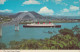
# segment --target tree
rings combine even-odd
[[[76,26],[71,29],[76,33],[74,34],[80,34],[80,28],[77,24]]]
[[[6,46],[4,43],[0,43],[0,49],[5,49],[6,47]]]
[[[73,36],[74,34],[75,33],[71,30],[66,28],[59,30],[59,33],[65,35],[69,34],[69,35]]]
[[[79,42],[77,37],[74,37],[68,34],[66,35],[60,35],[62,34],[56,36],[58,37],[56,39],[55,36],[50,38],[51,42],[50,44],[52,45],[52,46],[51,46],[54,50],[53,45],[57,50],[58,49],[80,49],[80,42]]]
[[[30,40],[25,39],[20,41],[11,41],[10,44],[9,44],[11,49],[80,49],[80,42],[77,37],[78,36],[75,36],[73,31],[69,29],[64,28],[64,29],[59,30],[60,34],[55,34],[57,35],[52,36],[49,38],[42,39],[38,40],[34,39],[28,39]]]
[[[74,33],[80,42],[80,26],[78,25],[76,25],[76,26],[72,28],[72,29]]]

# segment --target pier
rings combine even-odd
[[[15,26],[15,31],[19,31],[19,24],[18,24],[16,25]]]

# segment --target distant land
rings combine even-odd
[[[49,16],[44,16],[37,13],[33,11],[30,11],[30,13],[34,15],[36,18],[37,19],[51,19],[49,20],[56,19],[80,19],[80,16],[55,16],[57,15]],[[18,16],[20,14],[24,12],[14,13],[8,13],[0,12],[0,16],[7,16],[11,18],[14,18]],[[26,19],[30,19],[30,16],[27,15],[23,18]]]

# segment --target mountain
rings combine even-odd
[[[52,16],[54,17],[62,19],[80,19],[80,16]]]
[[[32,14],[36,17],[34,18],[38,20],[42,19],[40,20],[46,20],[44,19],[48,20],[59,19],[80,19],[80,16],[54,16],[56,15],[52,16],[43,16],[33,11],[30,11],[28,12]],[[24,12],[14,13],[16,14],[12,13],[6,13],[2,12],[2,14],[0,11],[0,16],[7,16],[11,18],[15,18],[21,14],[22,13]],[[23,20],[34,19],[29,16],[30,15],[25,15],[27,16],[24,16]]]
[[[5,16],[14,15],[14,13],[10,13],[4,12],[0,12],[0,16]]]
[[[8,15],[10,16],[8,17],[15,18],[22,13],[24,12],[18,12],[20,13],[16,13],[12,15]]]
[[[30,11],[29,13],[30,13],[35,16],[35,19],[40,20],[40,19],[42,20],[45,19],[45,17],[33,11]],[[22,13],[24,12],[20,12],[13,15],[8,16],[14,18],[18,16]],[[28,19],[31,19],[32,20],[33,18],[28,15],[24,16],[23,20],[28,20]],[[28,12],[27,13],[28,13]]]
[[[80,16],[57,16],[53,15],[55,16],[44,16],[48,18],[50,17],[52,19],[80,19]]]
[[[33,11],[30,11],[32,12],[28,12],[35,16],[35,19],[43,19],[45,17]],[[24,19],[31,18],[30,16],[26,15],[24,18]]]

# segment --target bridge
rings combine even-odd
[[[19,24],[23,18],[27,15],[31,17],[31,19],[32,17],[34,21],[37,21],[34,15],[29,12],[24,12],[20,14],[15,18],[13,19],[9,22],[5,22],[1,24],[0,25],[0,38],[2,35],[2,26],[11,25],[15,25],[15,30],[18,31],[19,29]]]

